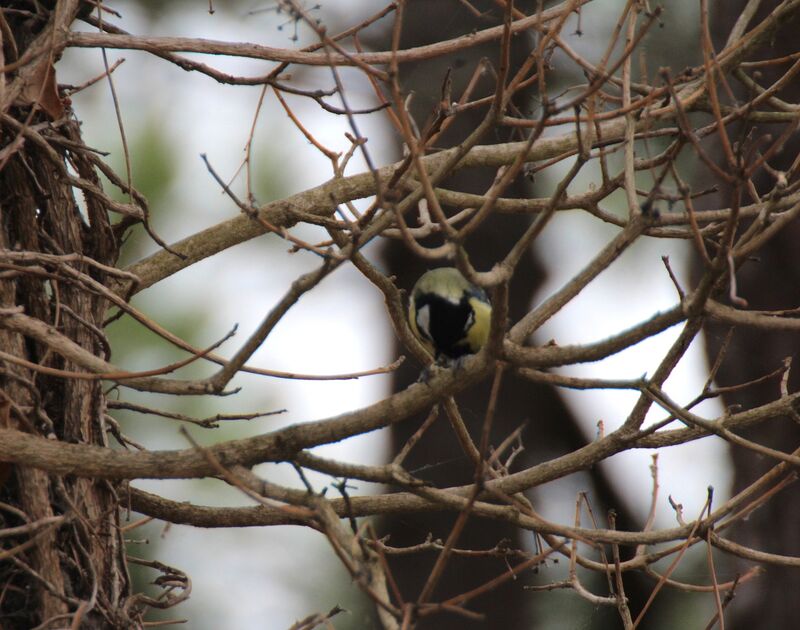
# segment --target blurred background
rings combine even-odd
[[[239,211],[207,172],[199,154],[204,154],[223,179],[233,178],[243,161],[251,126],[255,122],[252,165],[257,201],[263,203],[318,185],[331,177],[330,163],[298,132],[270,92],[256,117],[261,88],[223,85],[142,52],[108,50],[109,63],[125,58],[113,75],[130,152],[133,183],[149,199],[154,229],[168,243],[235,216]],[[186,571],[194,581],[191,600],[163,618],[189,618],[191,628],[285,628],[306,615],[341,605],[351,612],[336,618],[336,628],[370,628],[372,614],[320,535],[296,527],[209,530],[153,523],[132,532],[131,554],[155,558]],[[268,234],[195,265],[134,297],[133,305],[198,348],[208,346],[238,324],[238,334],[221,349],[230,354],[252,331],[295,278],[319,263],[307,252],[289,253],[290,243]],[[259,367],[310,374],[333,374],[367,370],[392,362],[399,354],[380,293],[352,268],[344,265],[292,309],[251,361]],[[408,362],[396,383],[389,374],[346,381],[303,381],[239,375],[232,385],[244,388],[236,397],[177,399],[124,390],[114,393],[121,399],[206,418],[217,413],[286,412],[256,420],[231,422],[212,430],[188,427],[198,442],[209,443],[266,432],[286,424],[324,418],[372,403],[417,376],[419,367]],[[680,280],[690,284],[688,243],[644,238],[536,335],[535,343],[574,344],[600,340],[676,304],[677,296],[660,259],[667,255]],[[132,34],[184,36],[294,48],[316,42],[314,33],[269,2],[235,1],[208,3],[120,0],[110,5],[123,16],[111,20]],[[712,485],[717,503],[729,496],[732,474],[727,446],[715,437],[659,452],[660,491],[656,528],[676,523],[667,496],[683,504],[686,517],[697,516]],[[573,277],[619,230],[577,211],[558,214],[538,241],[523,302],[536,304]],[[668,65],[676,70],[699,62],[696,3],[672,3],[645,44],[648,68]],[[101,81],[71,97],[88,145],[106,153],[117,173],[125,174],[124,154],[108,82]],[[637,396],[623,391],[559,392],[558,403],[576,422],[575,440],[591,441],[601,420],[609,432],[623,422]],[[651,500],[651,452],[637,451],[615,456],[602,465],[604,477],[619,490],[624,505],[615,506],[643,522]],[[125,317],[110,326],[114,363],[131,370],[151,369],[185,356]],[[677,327],[606,360],[568,369],[571,375],[631,380],[653,370],[679,332]],[[410,2],[407,42],[433,41],[446,32],[469,32],[474,17],[462,1]],[[625,2],[611,0],[585,6],[581,22],[564,28],[571,46],[591,60],[599,59]],[[598,611],[572,593],[523,595],[538,606],[534,616],[546,629],[612,627],[591,621]],[[175,499],[216,506],[250,504],[240,493],[212,480],[136,482],[136,486]],[[349,149],[347,119],[325,112],[309,99],[286,97],[295,113],[316,139],[335,152]],[[126,434],[149,449],[187,448],[176,422],[129,412],[114,412]],[[576,476],[537,490],[534,503],[542,515],[565,524],[572,521],[577,490],[593,491],[593,480]],[[382,431],[319,449],[320,454],[365,464],[386,463],[398,438]],[[361,21],[384,5],[374,0],[339,0],[306,6],[333,34]],[[696,343],[665,387],[676,401],[686,403],[698,394],[708,372],[704,348]],[[380,111],[358,120],[372,159],[380,166],[401,156],[398,138]],[[100,50],[69,49],[58,67],[58,83],[78,85],[104,72]],[[419,95],[414,102],[423,118],[441,84],[442,68],[403,68],[404,85]],[[711,618],[713,598],[689,595],[680,608],[661,615],[649,627],[695,627],[691,621]],[[268,73],[275,65],[258,61],[189,55],[230,74],[254,76]],[[343,71],[350,107],[368,107],[377,103],[371,88],[357,72]],[[160,249],[137,227],[124,246],[125,265]],[[292,68],[292,85],[305,88],[332,86],[328,69]],[[364,251],[380,268],[397,273],[401,254],[377,240]],[[545,196],[559,179],[558,169],[521,184],[519,195]],[[263,465],[256,472],[280,484],[301,485],[289,466]],[[381,20],[364,35],[365,44],[386,49],[391,20]],[[704,581],[704,559],[687,558],[677,574],[680,579]],[[529,440],[537,443],[537,420],[548,421],[535,399],[527,415]],[[421,267],[419,261],[400,268],[398,284],[408,290]],[[550,84],[555,94],[585,80],[570,71]],[[477,266],[486,269],[507,251],[499,245],[495,252],[476,253]],[[301,225],[295,234],[311,243],[327,237],[321,229]],[[407,526],[408,542],[425,540],[426,525]],[[540,569],[539,581],[555,581],[565,566]],[[718,403],[706,403],[696,411],[711,418],[722,411]],[[566,453],[553,444],[542,452],[531,446],[532,458]],[[569,191],[586,191],[593,183],[588,174],[575,181]],[[620,214],[626,212],[623,199],[613,197],[603,207]],[[348,167],[348,175],[366,170],[358,152]],[[211,369],[193,364],[182,373],[207,376]],[[467,401],[464,413],[482,416],[479,402]],[[320,491],[332,480],[311,473],[310,479]],[[242,193],[245,179],[239,175],[232,187]],[[448,457],[428,463],[448,468]],[[141,586],[154,576],[138,572]],[[374,491],[363,483],[353,493]]]

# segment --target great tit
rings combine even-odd
[[[409,302],[409,320],[412,331],[435,355],[438,363],[456,361],[469,354],[477,353],[487,341],[490,328],[491,304],[485,292],[480,288],[470,283],[455,267],[445,267],[428,271],[419,278],[412,291]]]

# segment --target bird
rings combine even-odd
[[[477,353],[488,341],[492,306],[483,289],[471,283],[455,267],[444,267],[427,271],[417,281],[412,290],[409,301],[408,318],[413,333],[434,355],[438,364],[457,364],[469,355]]]

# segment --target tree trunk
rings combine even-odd
[[[717,376],[718,386],[731,386],[750,382],[781,368],[786,359],[792,360],[787,386],[790,393],[800,389],[800,342],[796,333],[745,327],[735,330],[728,341],[728,327],[713,326],[706,337],[709,359],[712,363],[725,346],[724,358]],[[783,229],[736,272],[737,294],[747,300],[750,309],[797,309],[800,280],[800,225],[795,221]],[[800,571],[795,567],[767,566],[764,576],[738,589],[735,600],[730,605],[726,626],[738,630],[753,628],[789,628],[797,625],[798,604],[790,594],[800,591]],[[800,520],[800,494],[793,484],[736,526],[734,533],[736,541],[749,547],[774,553],[795,556],[800,555],[798,524]],[[740,436],[781,451],[791,450],[800,444],[800,426],[792,418],[780,417],[751,429],[741,430]],[[749,409],[776,399],[779,394],[781,374],[725,394],[724,402],[727,407],[737,410]],[[733,492],[738,492],[763,474],[776,463],[748,449],[733,446],[731,451],[734,468]],[[767,57],[777,57],[796,53],[795,23],[786,25],[767,42]],[[740,1],[720,8],[712,21],[719,46],[746,4]],[[770,160],[770,166],[778,171],[788,169],[800,150],[800,144],[794,134],[780,153]],[[766,176],[753,178],[760,195],[774,187],[774,180]],[[781,92],[780,98],[796,99],[800,91],[795,81]],[[767,2],[751,22],[762,20],[779,3]],[[777,138],[783,129],[760,124],[756,130],[759,135],[770,133]],[[770,86],[774,70],[766,67],[760,74],[761,83]],[[737,559],[732,566],[738,573],[748,569],[752,563]],[[744,137],[751,129],[734,128],[729,131],[731,138]]]
[[[2,318],[15,311],[53,328],[96,356],[107,357],[108,346],[101,330],[108,303],[88,287],[92,281],[106,285],[108,276],[86,259],[113,266],[119,250],[102,199],[86,195],[85,214],[79,209],[67,165],[81,179],[100,187],[92,162],[81,140],[78,122],[57,96],[53,66],[59,54],[56,34],[71,23],[78,11],[78,2],[60,2],[57,10],[49,11],[39,3],[19,2],[15,12],[5,12],[3,52],[7,68],[48,37],[51,42],[45,52],[4,77],[0,171],[0,253],[0,349],[11,356],[0,365],[0,401],[6,404],[0,420],[22,430],[65,441],[105,445],[105,397],[100,381],[55,375],[51,370],[83,371],[45,346],[2,327]],[[116,494],[109,482],[52,475],[17,465],[0,488],[0,527],[13,527],[44,520],[51,523],[12,539],[11,561],[0,564],[0,627],[29,628],[58,620],[58,627],[130,627],[136,624],[134,607],[126,605],[130,591]],[[8,98],[28,71],[13,102]]]
[[[495,446],[523,424],[527,425],[520,438],[525,449],[514,465],[523,468],[584,446],[587,441],[578,423],[553,387],[535,384],[505,372],[490,441]],[[441,96],[446,72],[451,71],[453,100],[459,97],[482,57],[490,60],[495,70],[499,65],[497,45],[493,42],[447,56],[402,66],[401,77],[404,93],[414,93],[411,108],[421,129]],[[418,1],[407,4],[401,48],[412,48],[475,31],[501,21],[502,12],[494,2],[472,2],[482,15],[478,17],[457,1],[434,4]],[[419,477],[440,488],[472,482],[474,467],[462,451],[443,413],[413,449],[404,464]],[[541,601],[523,588],[535,573],[531,571],[518,580],[511,580],[483,598],[477,598],[471,608],[485,615],[485,624],[472,622],[469,627],[506,628],[529,628],[541,615]],[[464,244],[476,269],[486,271],[506,254],[528,226],[531,218],[521,215],[496,215],[487,220],[477,237]],[[450,560],[436,598],[446,599],[491,581],[509,567],[497,556],[484,559],[455,557]],[[535,536],[508,524],[471,518],[457,543],[458,548],[487,549],[507,543],[513,548],[533,549]],[[384,520],[392,545],[405,546],[422,542],[428,533],[444,541],[454,526],[455,515],[431,513]],[[577,477],[576,489],[587,491],[598,514],[615,509],[620,529],[637,527],[623,499],[599,466]],[[516,321],[529,310],[535,294],[546,278],[543,266],[532,252],[521,261],[509,290],[510,321]],[[414,599],[426,582],[436,558],[403,555],[392,559],[392,570],[405,596]],[[422,259],[412,255],[403,243],[397,242],[386,248],[387,265],[401,287],[409,289],[426,268]],[[459,395],[458,402],[468,428],[475,441],[480,435],[492,383],[487,382]],[[484,195],[497,173],[492,169],[464,169],[449,177],[442,187]],[[479,124],[487,110],[477,108],[459,115],[455,123],[436,142],[437,148],[456,146]],[[627,594],[635,611],[647,598],[649,582],[636,575],[625,575]],[[439,615],[419,620],[417,628],[464,628],[464,619],[456,615]],[[511,77],[531,52],[531,39],[514,38],[511,53]],[[420,423],[404,422],[391,428],[396,453],[418,428]],[[408,363],[396,372],[396,390],[409,386],[419,375],[419,367]],[[494,93],[496,75],[487,70],[480,79],[474,99]],[[519,141],[526,137],[493,128],[480,143]],[[531,197],[531,185],[521,177],[504,192],[504,196]],[[615,622],[616,611],[600,610],[594,617],[592,627],[601,628]],[[519,2],[515,4],[531,14],[535,4]],[[529,103],[518,102],[519,110],[528,111]],[[434,237],[425,244],[434,245],[441,243]],[[536,492],[527,493],[536,505]],[[563,499],[572,503],[575,494]]]

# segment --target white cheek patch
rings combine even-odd
[[[470,331],[475,322],[475,312],[471,309],[469,312],[467,320],[464,327],[464,332],[466,333]]]
[[[432,339],[430,331],[430,305],[426,305],[417,311],[416,320],[417,327],[423,336],[428,339]]]

